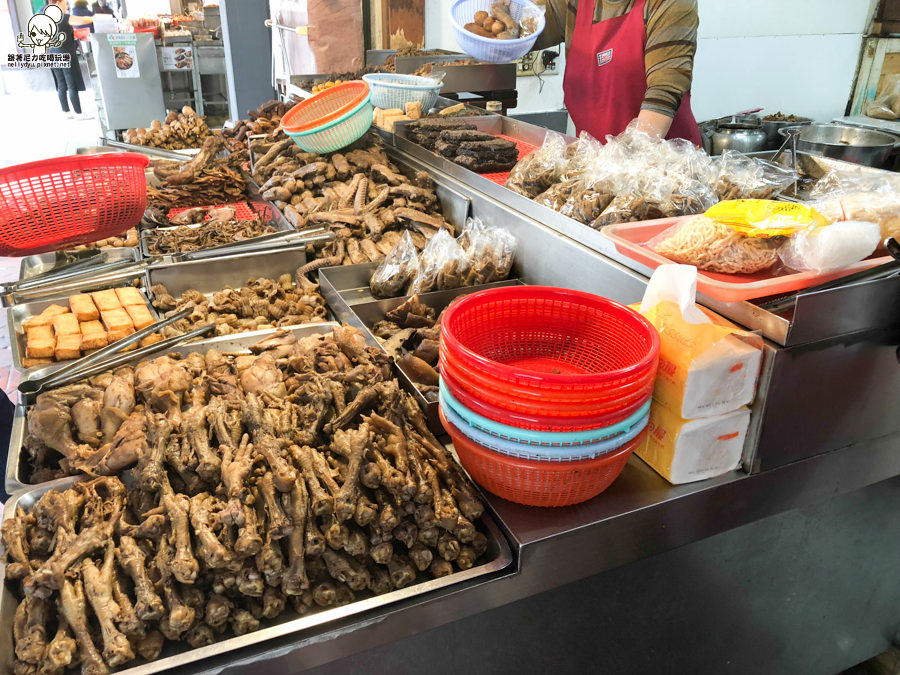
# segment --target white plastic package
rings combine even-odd
[[[795,233],[778,251],[778,255],[785,266],[798,271],[813,271],[819,273],[837,271],[862,260],[872,254],[879,245],[881,238],[881,230],[878,224],[864,221],[839,221],[829,225],[811,228]]]

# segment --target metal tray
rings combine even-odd
[[[369,287],[369,280],[377,264],[371,263],[357,265],[326,268],[319,270],[320,289],[338,320],[351,325],[362,331],[368,344],[384,351],[384,347],[371,331],[373,325],[384,318],[386,313],[405,302],[410,296],[385,299],[377,299],[372,296]],[[436,310],[438,314],[456,298],[481,290],[523,284],[517,278],[487,284],[420,294],[419,298],[423,303]],[[421,393],[416,385],[395,363],[394,368],[396,377],[404,388],[412,394],[427,413],[428,426],[437,434],[443,434],[444,430],[438,415],[438,403],[430,401]]]
[[[220,258],[213,258],[189,262],[170,263],[149,267],[146,273],[148,293],[152,301],[156,297],[148,290],[158,283],[164,284],[170,293],[176,298],[187,290],[194,289],[205,295],[209,295],[228,286],[239,290],[251,278],[265,277],[275,279],[282,274],[289,273],[293,276],[296,269],[306,263],[306,254],[304,248],[288,248],[288,249],[246,253]]]
[[[57,361],[52,364],[40,367],[25,368],[23,363],[26,353],[26,339],[23,322],[29,318],[40,314],[44,309],[53,304],[67,305],[67,295],[83,292],[88,292],[131,285],[135,279],[141,279],[141,275],[129,274],[89,280],[82,280],[77,286],[66,288],[57,288],[52,296],[42,296],[40,300],[15,304],[7,309],[7,327],[9,334],[13,367],[22,372],[30,374],[38,370],[48,374],[71,362],[71,360]],[[155,321],[160,318],[150,302],[145,289],[139,288]]]
[[[72,261],[68,251],[59,251],[28,256],[21,259],[19,280],[24,280],[57,268]],[[139,247],[114,247],[102,249],[107,255],[110,263],[122,260],[138,261],[140,257]]]
[[[244,177],[246,181],[245,198],[250,207],[258,217],[260,222],[272,225],[276,231],[292,231],[296,229],[284,217],[277,207],[269,202],[262,199],[259,188],[249,175],[245,173]],[[145,233],[148,229],[173,229],[177,226],[162,228],[147,228],[139,227],[141,255],[147,258],[158,258],[159,255],[150,253],[146,242]],[[256,241],[257,236],[244,240],[240,243],[252,243]],[[234,243],[222,244],[230,246]],[[214,250],[212,249],[200,249],[204,250]]]
[[[512,564],[513,557],[508,543],[490,512],[486,510],[479,522],[481,531],[487,535],[488,543],[484,562],[468,570],[457,572],[442,578],[422,581],[406,588],[363,599],[341,606],[300,617],[288,608],[278,619],[263,621],[259,630],[242,636],[225,639],[205,647],[193,649],[183,643],[167,642],[164,652],[158,660],[112,671],[119,675],[148,675],[169,670],[213,656],[311,630],[391,604],[472,581],[483,576],[500,572]],[[13,592],[5,586],[5,581],[0,578],[0,671],[13,673],[14,652],[12,642],[14,616],[18,602]],[[19,492],[6,503],[3,514],[3,520],[13,517],[19,507],[27,511],[50,489],[65,489],[82,479],[73,477],[45,483],[39,487]]]

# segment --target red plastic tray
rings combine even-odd
[[[698,270],[697,290],[711,297],[726,302],[735,302],[794,292],[856,272],[874,267],[890,261],[890,256],[873,255],[838,272],[828,273],[803,272],[775,274],[770,270],[749,274],[727,274]],[[631,223],[608,225],[600,232],[613,242],[618,252],[654,270],[661,265],[673,262],[648,247],[647,243],[668,228],[692,216]]]
[[[537,147],[517,139],[503,135],[499,135],[496,137],[514,142],[519,152],[517,161],[521,161],[526,156],[535,151]],[[510,171],[505,172],[479,174],[484,177],[500,185],[504,185],[509,177]]]
[[[240,202],[238,203],[223,204],[198,207],[178,207],[170,209],[168,213],[168,218],[171,218],[178,214],[193,208],[198,208],[209,209],[227,207],[234,208],[236,220],[258,220],[258,215],[252,209],[247,202]],[[210,218],[207,212],[205,219]]]

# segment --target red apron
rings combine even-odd
[[[643,15],[646,0],[637,0],[630,12],[622,16],[593,23],[595,2],[579,0],[571,46],[566,61],[564,82],[565,104],[578,132],[585,131],[604,143],[607,135],[619,135],[638,114],[647,90],[645,59],[646,32]],[[699,146],[701,142],[699,129],[690,107],[690,93],[685,93],[666,138],[684,138]]]

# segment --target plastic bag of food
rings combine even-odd
[[[826,217],[835,221],[849,220],[874,222],[880,226],[882,240],[892,236],[900,242],[900,178],[892,176],[879,177],[835,175],[831,172],[818,182],[811,195],[820,197],[827,192],[825,188],[820,189],[823,180],[828,180],[830,189],[827,197],[811,202],[812,206]]]
[[[819,273],[837,271],[864,259],[873,253],[881,242],[880,229],[876,223],[860,221],[842,221],[819,227],[811,227],[796,233],[782,246],[778,249],[778,254],[783,264],[788,268],[799,271],[814,271]]]
[[[468,259],[462,248],[446,230],[441,230],[430,239],[420,254],[419,263],[419,271],[412,283],[409,290],[409,294],[419,294],[437,290],[453,289],[462,286],[468,274]]]
[[[538,28],[545,13],[545,7],[540,5],[531,5],[522,10],[518,20],[519,28],[519,38],[527,37],[537,32]]]
[[[485,226],[477,217],[468,220],[463,232],[457,240],[467,257],[469,265],[469,269],[463,285],[467,286],[484,284],[506,279],[511,271],[517,245],[517,240],[513,235],[504,229]]]
[[[566,147],[565,138],[556,132],[548,131],[545,136],[542,146],[519,161],[512,169],[505,185],[512,190],[529,198],[533,198],[543,192],[558,180],[560,174],[566,166]]]
[[[733,150],[725,150],[718,161],[718,174],[715,180],[714,189],[720,201],[740,199],[772,199],[795,182],[797,176],[793,171],[770,162],[747,156]]]
[[[871,117],[888,120],[894,120],[900,118],[900,75],[896,74],[892,74],[883,82],[880,94],[872,101],[867,103],[865,115]]]
[[[666,230],[648,242],[649,247],[661,255],[677,263],[693,265],[702,270],[733,274],[750,274],[770,268],[778,261],[778,250],[785,238],[777,237],[765,239],[743,235],[726,225],[704,215],[692,217]]]
[[[402,295],[405,288],[418,275],[419,263],[416,249],[409,231],[405,230],[397,243],[374,272],[370,280],[370,288],[374,296],[380,298],[396,297]]]

